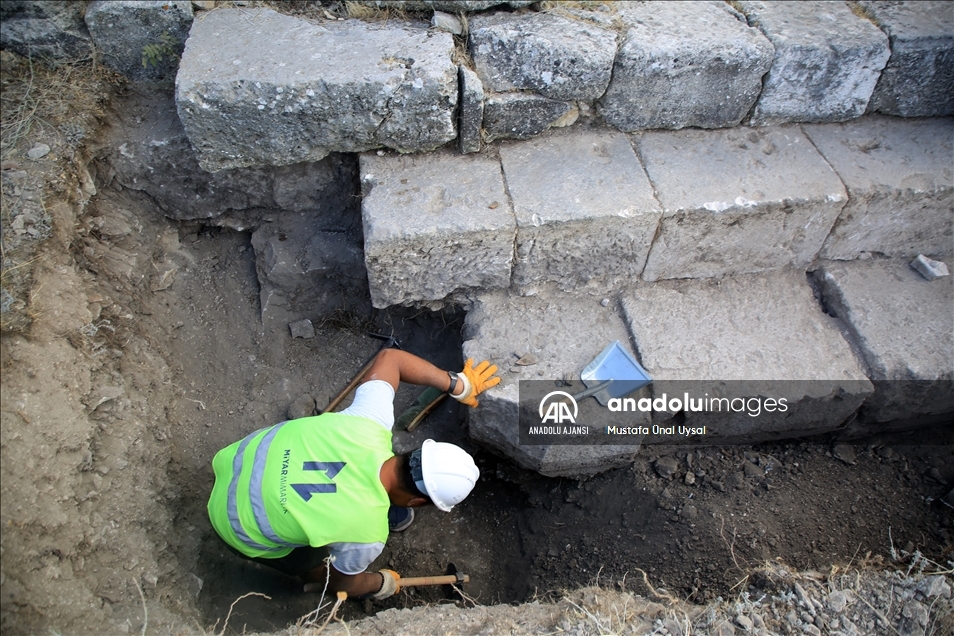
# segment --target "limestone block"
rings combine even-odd
[[[485,99],[483,123],[487,142],[502,138],[528,139],[541,133],[571,111],[571,105],[564,102],[526,93],[491,94]]]
[[[677,129],[690,126],[708,128],[736,126],[748,112],[760,93],[762,76],[768,71],[773,55],[772,45],[757,30],[746,25],[722,2],[620,3],[619,12],[626,29],[615,63],[611,83],[599,103],[599,112],[608,123],[624,131],[657,128]]]
[[[653,132],[640,133],[636,138],[636,148],[665,212],[642,275],[648,281],[673,278],[716,277],[732,273],[757,272],[789,265],[803,268],[814,259],[847,199],[843,184],[810,142],[796,127],[738,128],[729,130]]]
[[[862,413],[867,421],[881,422],[954,412],[954,281],[949,277],[928,281],[911,268],[906,258],[842,262],[827,262],[816,273],[827,308],[844,321],[862,353],[878,392],[866,403]]]
[[[512,262],[515,222],[498,161],[486,155],[463,155],[442,151],[425,155],[381,156],[371,153],[360,155],[360,167],[363,195],[362,205],[365,257],[373,305],[377,307],[443,300],[453,293],[477,289],[499,289],[509,286]]]
[[[287,166],[269,166],[231,169],[212,173],[202,170],[178,117],[172,97],[160,99],[146,95],[127,99],[119,110],[107,140],[110,171],[123,187],[147,193],[165,215],[177,220],[216,219],[216,224],[226,224],[240,230],[257,227],[262,221],[263,209],[309,213],[315,230],[342,231],[359,223],[359,210],[353,196],[358,177],[356,159],[335,153],[317,162],[308,162]]]
[[[788,436],[798,436],[837,428],[856,411],[873,388],[834,320],[822,312],[803,271],[787,269],[765,273],[730,276],[720,280],[680,280],[637,285],[635,290],[623,296],[622,307],[644,366],[653,378],[652,395],[703,397],[719,395],[722,390],[775,400],[786,399],[786,411],[751,415],[749,410],[736,413],[685,410],[685,426],[710,426],[706,441],[713,442],[737,440],[751,442]]]
[[[891,55],[869,102],[869,110],[906,117],[954,115],[954,10],[949,2],[941,1],[897,2],[873,2],[864,0],[857,3],[888,36],[890,41]]]
[[[916,257],[919,253],[940,256],[954,254],[954,167],[951,160],[954,155],[954,123],[948,119],[907,120],[876,116],[871,116],[842,124],[804,125],[802,129],[838,174],[848,190],[849,198],[820,254],[823,258],[845,260],[858,258],[863,252],[873,252],[895,257]]]
[[[602,95],[609,83],[616,51],[616,32],[579,20],[572,20],[555,14],[539,13],[474,15],[469,21],[469,49],[482,81],[494,92],[505,92],[517,90],[531,90],[551,99],[564,100],[593,100]]]
[[[846,3],[821,1],[779,1],[767,2],[746,1],[737,3],[752,25],[758,27],[775,46],[775,59],[764,83],[750,123],[760,125],[789,122],[824,122],[843,121],[858,117],[864,113],[874,88],[890,54],[887,37],[869,21],[854,15]]]
[[[481,395],[479,407],[469,411],[469,432],[474,440],[512,459],[520,465],[548,476],[591,474],[629,463],[639,445],[586,446],[520,445],[518,432],[519,386],[520,380],[553,381],[566,378],[578,380],[582,369],[610,343],[617,339],[629,348],[629,335],[615,305],[601,306],[599,297],[566,294],[557,296],[511,297],[505,291],[480,295],[466,319],[464,331],[463,357],[492,361],[500,367],[501,383]],[[539,360],[533,366],[512,366],[517,357],[532,353]],[[628,425],[648,424],[648,418],[627,414]]]
[[[457,65],[452,62],[453,36],[413,24],[396,22],[368,23],[352,20],[316,24],[262,7],[251,9],[218,9],[195,23],[187,43],[175,85],[179,115],[204,169],[211,171],[255,165],[284,165],[321,159],[332,151],[357,152],[384,146],[404,152],[429,151],[456,137]]]
[[[7,1],[0,4],[0,48],[17,53],[22,56],[45,57],[56,59],[87,58],[92,52],[90,35],[84,20],[85,5],[81,2],[27,1]]]
[[[944,262],[928,258],[923,255],[920,255],[910,263],[910,266],[927,280],[934,280],[938,278],[950,275],[950,271]]]
[[[316,226],[314,218],[308,215],[284,212],[270,214],[252,234],[251,244],[255,250],[257,275],[259,280],[262,320],[264,324],[288,322],[306,316],[311,318],[328,315],[335,310],[361,308],[367,304],[367,281],[360,244],[360,235],[353,233],[320,231]]]
[[[154,81],[174,76],[193,21],[193,10],[190,0],[96,0],[87,7],[85,19],[94,43],[102,55],[103,63],[135,81]]]
[[[637,278],[642,270],[661,215],[661,208],[653,195],[652,188],[626,135],[615,132],[567,130],[548,134],[529,141],[501,145],[499,151],[517,221],[517,244],[513,283],[524,293],[530,293],[540,284],[555,282],[567,289],[595,280],[611,284]]]
[[[482,125],[484,105],[483,106],[484,94],[482,83],[476,73],[462,65],[459,70],[460,104],[459,139],[460,152],[464,154],[480,151],[480,130]]]

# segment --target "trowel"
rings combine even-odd
[[[652,379],[649,375],[624,346],[617,340],[609,345],[591,362],[581,371],[581,378],[587,389],[573,396],[574,400],[579,400],[593,395],[604,407],[612,398],[621,398],[651,383]]]

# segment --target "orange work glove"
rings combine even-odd
[[[399,574],[395,571],[387,569],[378,570],[383,577],[382,586],[380,590],[370,597],[375,600],[383,600],[399,592],[400,588],[398,582],[401,578]]]
[[[451,395],[459,401],[474,408],[478,405],[476,396],[488,389],[500,383],[500,377],[493,376],[497,372],[498,367],[485,360],[474,367],[472,359],[467,359],[463,369],[459,376],[463,382],[464,386],[461,395]]]

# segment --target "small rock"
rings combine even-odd
[[[431,26],[438,30],[458,35],[463,34],[463,26],[458,18],[450,14],[439,11],[435,11],[431,21]]]
[[[46,156],[51,150],[49,146],[41,143],[37,143],[29,150],[27,154],[29,158],[35,161],[40,159]]]
[[[885,459],[891,459],[894,455],[894,450],[887,446],[883,446],[878,449],[878,457]]]
[[[315,398],[308,394],[304,394],[295,400],[287,409],[287,417],[292,420],[313,416],[315,414],[316,404]]]
[[[680,514],[683,517],[690,520],[694,519],[698,517],[698,511],[696,507],[691,504],[686,504],[688,505],[684,506]]]
[[[936,482],[941,484],[945,483],[944,477],[940,471],[937,467],[932,467],[927,473],[928,477]]]
[[[534,365],[538,363],[538,358],[532,353],[527,353],[518,359],[515,364],[519,366],[530,366]]]
[[[741,614],[735,617],[735,623],[740,627],[748,631],[752,629],[754,625],[751,619],[744,615]]]
[[[670,478],[678,469],[678,464],[675,459],[668,457],[664,457],[659,459],[655,462],[654,467],[658,475],[663,478],[666,479]]]
[[[927,257],[922,254],[918,256],[915,260],[910,263],[910,266],[921,274],[926,280],[931,280],[950,275],[947,265],[943,262],[934,260]]]
[[[848,444],[837,444],[832,448],[832,453],[836,458],[845,463],[850,465],[854,465],[856,461],[856,455],[854,447]]]
[[[604,298],[600,301],[600,305],[603,307],[607,307],[610,303],[610,302],[609,298]]]
[[[751,462],[747,460],[743,465],[743,471],[747,477],[764,477],[764,470],[759,467]]]
[[[312,322],[308,319],[303,319],[303,320],[288,324],[289,326],[292,338],[297,338],[310,339],[315,337],[315,331]]]
[[[925,597],[930,598],[937,596],[944,598],[950,598],[952,593],[951,587],[942,575],[936,575],[924,579],[917,585],[917,591],[924,595]]]
[[[684,483],[687,485],[694,485],[696,482],[696,478],[693,472],[689,471],[685,474]]]
[[[841,613],[846,608],[848,600],[846,595],[843,591],[837,590],[829,594],[827,600],[830,610],[835,613]]]

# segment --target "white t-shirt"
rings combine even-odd
[[[395,393],[390,383],[382,380],[372,380],[362,384],[357,388],[353,402],[342,414],[366,418],[378,423],[390,431],[394,423],[393,401]],[[362,543],[339,542],[327,545],[331,555],[335,569],[346,575],[354,575],[363,572],[383,552],[384,542]]]

